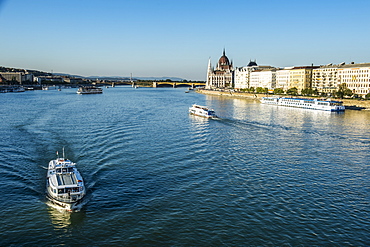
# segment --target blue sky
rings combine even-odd
[[[246,66],[250,59],[255,59],[259,65],[269,65],[277,67],[348,62],[353,61],[357,63],[370,62],[369,52],[370,42],[370,0],[336,1],[332,0],[292,1],[279,1],[267,0],[263,1],[235,0],[226,1],[212,0],[72,0],[0,0],[0,66],[34,69],[90,76],[130,76],[131,72],[134,77],[157,76],[179,77],[190,80],[206,80],[208,58],[214,66],[222,54],[224,47],[228,57],[236,67]]]

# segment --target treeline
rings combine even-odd
[[[306,89],[301,90],[301,94],[298,94],[298,89],[294,87],[289,89],[285,91],[281,88],[277,88],[273,90],[272,94],[277,95],[282,95],[284,94],[292,96],[296,96],[300,95],[305,96],[312,96],[335,97],[343,99],[344,98],[361,98],[360,96],[355,94],[348,88],[347,87],[345,83],[344,83],[340,85],[339,86],[338,90],[331,94],[321,92],[319,93],[317,89],[306,88]],[[268,94],[270,93],[268,88],[256,87],[258,88],[250,87],[252,88],[244,89],[240,89],[240,91],[245,92],[261,94]],[[364,96],[366,100],[370,100],[370,93]]]

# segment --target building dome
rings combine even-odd
[[[218,62],[218,69],[225,70],[225,69],[229,69],[233,66],[231,65],[229,60],[225,54],[225,48],[223,51],[223,54],[220,58]]]
[[[225,54],[225,51],[224,51],[222,56],[220,58],[218,63],[220,64],[218,65],[230,65],[230,64],[229,60]]]

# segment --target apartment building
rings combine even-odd
[[[344,63],[337,65],[330,64],[313,69],[312,74],[312,89],[319,91],[317,92],[330,93],[334,93],[338,88],[338,68],[344,65]]]
[[[265,88],[269,88],[267,89],[272,90],[275,88],[276,84],[276,69],[268,69],[264,70],[252,71],[250,74],[250,87],[256,88],[260,87]]]
[[[312,76],[312,70],[320,67],[316,66],[305,66],[303,67],[294,67],[294,68],[290,70],[290,75],[289,88],[297,88],[299,94],[300,93],[301,93],[303,89],[310,88],[311,88]]]
[[[338,67],[337,85],[339,85],[345,83],[348,89],[349,88],[355,94],[359,95],[360,96],[364,96],[369,93],[370,93],[370,63],[355,64],[351,63],[353,64],[344,65],[339,68]]]
[[[295,67],[284,67],[286,68],[278,69],[276,72],[276,87],[274,88],[280,88],[286,91],[289,89],[290,81],[290,70],[294,68]]]
[[[245,89],[249,88],[250,73],[255,70],[258,70],[258,66],[256,62],[257,61],[250,61],[248,65],[245,67],[241,67],[235,68],[234,75],[234,88],[237,89]]]

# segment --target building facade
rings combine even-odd
[[[12,81],[20,83],[22,82],[22,77],[24,76],[24,72],[2,72],[0,73],[2,77],[2,79],[3,77],[5,81]]]
[[[278,69],[276,72],[276,87],[274,88],[280,88],[285,91],[286,91],[289,89],[290,83],[290,70],[294,67],[284,67],[286,68]]]
[[[289,88],[296,88],[299,94],[301,93],[303,89],[311,88],[312,78],[312,70],[316,68],[320,68],[317,66],[305,66],[303,67],[295,67],[290,70],[290,75]]]
[[[351,90],[352,90],[353,94],[356,94],[363,97],[364,96],[369,93],[370,93],[370,63],[364,63],[360,64],[350,64],[341,66],[338,70],[337,84],[338,86],[341,84],[345,83],[347,88]]]
[[[206,88],[208,89],[221,88],[233,88],[234,86],[234,71],[233,66],[231,61],[231,64],[228,58],[225,54],[225,50],[224,50],[222,55],[219,60],[215,69],[212,67],[210,59],[209,60],[207,74]]]
[[[317,91],[321,93],[333,94],[338,88],[338,68],[344,64],[339,65],[327,64],[329,65],[321,66],[313,70],[312,73],[312,89]]]
[[[259,87],[262,88],[266,88],[270,90],[272,90],[275,88],[276,80],[276,70],[274,69],[265,69],[267,70],[262,70],[252,71],[250,74],[250,88],[255,88],[255,89]]]
[[[353,94],[363,97],[370,93],[370,63],[348,64],[343,63],[336,65],[331,64],[319,66],[313,66],[287,67],[280,69],[274,68],[270,66],[258,66],[256,62],[251,61],[247,66],[243,67],[233,68],[233,64],[229,60],[225,54],[225,49],[217,64],[216,68],[213,68],[210,59],[208,64],[206,88],[211,89],[221,88],[219,89],[232,88],[238,90],[253,88],[267,88],[271,91],[277,88],[283,89],[285,92],[290,89],[296,88],[299,95],[305,89],[311,89],[315,90],[319,93],[323,93],[332,95],[338,91],[341,85],[345,84],[346,87],[351,90]]]
[[[237,90],[250,88],[250,73],[253,71],[258,69],[258,65],[257,65],[256,61],[250,61],[248,65],[245,67],[243,67],[235,68],[234,75],[234,86]]]

